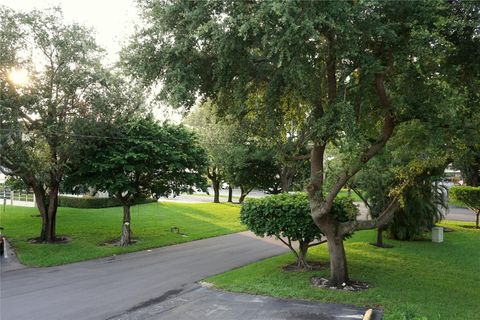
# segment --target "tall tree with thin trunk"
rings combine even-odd
[[[220,203],[220,191],[222,182],[225,181],[225,158],[232,146],[232,137],[235,133],[235,126],[229,124],[219,119],[216,113],[216,107],[211,101],[207,101],[200,105],[187,116],[184,123],[196,132],[203,147],[207,150],[208,158],[208,163],[207,176],[211,182],[212,188],[214,192],[214,203]]]
[[[345,235],[357,230],[375,228],[389,220],[400,204],[395,196],[378,218],[366,221],[339,221],[332,213],[333,202],[340,191],[387,144],[399,124],[417,119],[427,122],[434,122],[448,104],[449,96],[445,94],[438,67],[443,60],[446,41],[438,32],[439,21],[447,20],[448,4],[436,1],[418,2],[360,2],[334,1],[300,2],[268,1],[254,2],[236,1],[168,2],[145,0],[140,2],[141,11],[148,25],[138,33],[123,54],[123,58],[133,76],[143,79],[145,84],[155,85],[160,80],[163,85],[160,97],[175,105],[193,105],[199,93],[215,102],[225,115],[232,115],[239,119],[248,116],[249,103],[256,109],[264,108],[268,113],[267,119],[283,118],[288,113],[279,111],[282,100],[292,96],[297,103],[286,108],[293,113],[301,106],[303,113],[305,136],[309,143],[310,179],[307,189],[312,219],[327,238],[330,257],[330,285],[340,287],[350,281],[343,241]],[[340,145],[343,162],[330,187],[326,187],[324,179],[327,146],[333,144]]]

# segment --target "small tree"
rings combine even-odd
[[[252,143],[245,145],[236,145],[231,147],[225,158],[226,161],[224,166],[225,170],[225,176],[228,182],[236,186],[240,186],[241,194],[239,198],[239,203],[243,203],[247,195],[255,188],[265,190],[272,186],[276,180],[276,170],[273,162],[273,158],[271,153],[268,149],[264,149]]]
[[[322,234],[311,218],[309,203],[306,194],[301,193],[293,194],[284,193],[259,199],[251,199],[243,203],[241,211],[241,222],[259,237],[274,236],[284,243],[294,254],[297,259],[297,268],[304,269],[310,268],[306,259],[308,248],[327,242],[321,240]],[[336,200],[333,210],[338,217],[343,220],[354,220],[358,212],[357,209],[350,199],[344,198],[340,198]],[[293,245],[294,240],[299,242],[298,250],[296,250]],[[317,242],[311,243],[316,240]]]
[[[137,119],[126,119],[122,122],[104,124],[96,123],[96,128],[103,127],[103,134],[97,132],[97,138],[86,144],[84,155],[79,160],[69,178],[69,185],[78,185],[82,184],[100,191],[105,191],[119,200],[123,207],[123,224],[120,245],[125,246],[131,243],[130,212],[130,206],[140,199],[150,197],[157,198],[173,194],[177,195],[182,192],[193,192],[193,186],[206,189],[206,182],[203,176],[207,161],[205,151],[197,143],[194,135],[182,126],[165,124],[161,125],[150,117]]]
[[[472,210],[476,215],[476,228],[480,228],[479,224],[480,216],[480,187],[460,186],[455,186],[450,189],[450,196],[454,199],[462,202]]]

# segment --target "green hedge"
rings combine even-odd
[[[459,201],[463,203],[470,208],[475,211],[480,211],[480,187],[462,186],[455,186],[450,188],[449,192],[452,199]]]
[[[476,216],[476,228],[480,228],[480,187],[462,186],[455,186],[449,189],[449,195],[455,200],[462,202],[474,212]]]
[[[79,197],[63,196],[59,196],[59,207],[84,208],[103,208],[121,206],[121,203],[117,199],[113,198],[91,198]],[[138,201],[134,204],[139,204],[155,202],[157,201],[153,199],[143,199],[145,200]]]

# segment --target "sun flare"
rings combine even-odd
[[[18,69],[14,68],[10,71],[9,78],[15,85],[22,86],[26,85],[28,83],[29,79],[27,70],[23,69]]]

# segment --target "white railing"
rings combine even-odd
[[[8,205],[25,206],[34,207],[36,203],[35,202],[35,196],[33,193],[29,193],[7,190],[9,189],[2,189],[4,190],[0,190],[0,204],[3,205]]]

